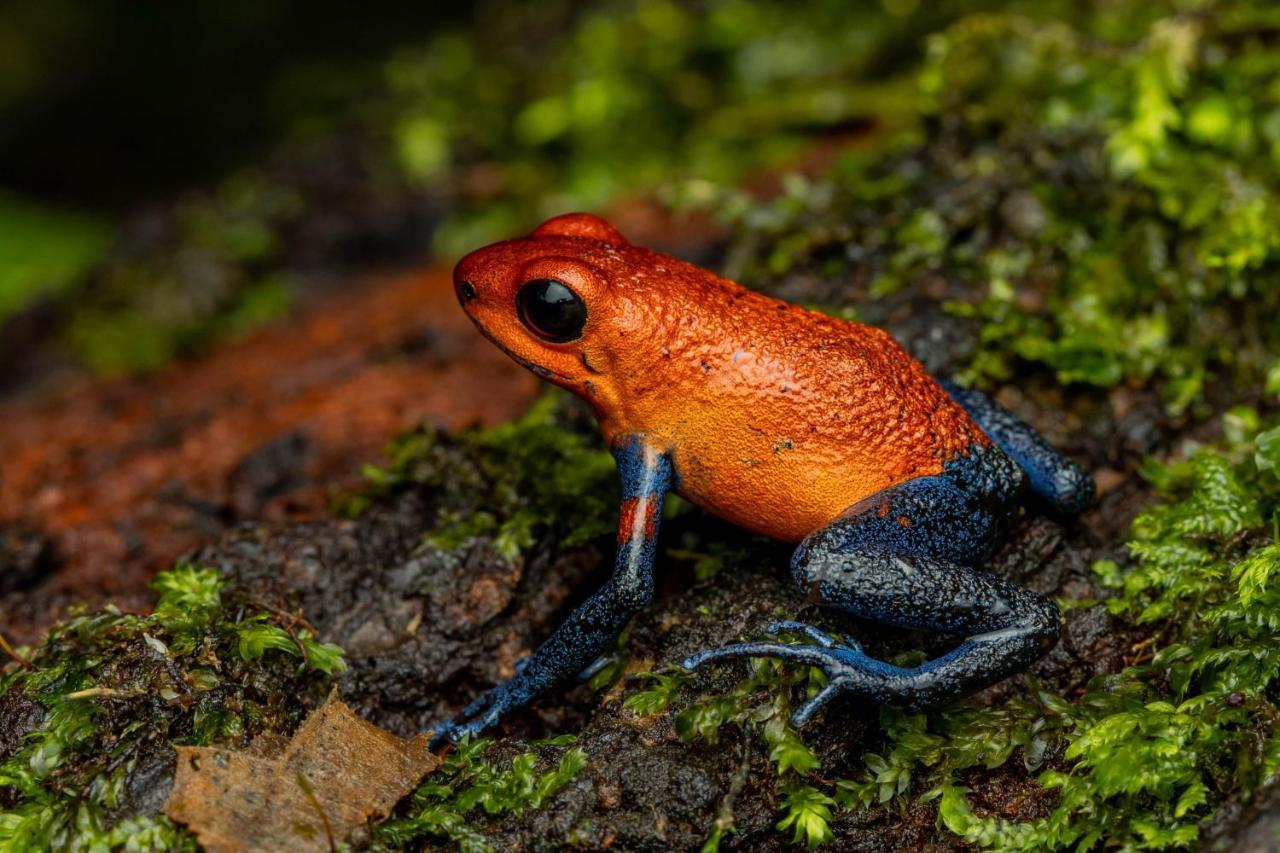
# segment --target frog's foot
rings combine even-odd
[[[436,749],[449,743],[456,743],[467,735],[475,736],[497,724],[506,715],[527,705],[545,689],[545,683],[539,682],[529,671],[534,659],[532,655],[514,662],[515,677],[487,691],[451,719],[433,726],[433,735],[428,748]],[[598,672],[616,661],[616,655],[602,655],[578,674],[578,681],[586,681]]]
[[[497,724],[505,715],[529,703],[537,691],[527,684],[522,672],[516,677],[485,692],[452,719],[434,726],[429,748],[436,749],[447,744],[457,742],[467,735],[475,736]]]
[[[802,727],[837,694],[848,692],[882,701],[900,692],[911,672],[869,657],[855,641],[841,646],[819,629],[797,622],[780,622],[769,626],[768,633],[796,632],[805,634],[820,645],[776,642],[745,642],[702,651],[686,658],[681,665],[692,671],[708,661],[748,657],[770,657],[816,667],[828,677],[828,684],[793,713],[792,722],[796,727]]]

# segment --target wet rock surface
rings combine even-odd
[[[0,527],[0,594],[29,590],[40,582],[46,574],[54,568],[56,559],[52,542],[46,537],[32,530],[16,526],[12,527]]]
[[[45,716],[45,710],[41,704],[17,693],[10,692],[0,696],[0,761],[4,761],[15,752],[18,746],[26,735],[40,726]]]
[[[403,735],[424,730],[468,693],[513,675],[515,662],[555,627],[558,616],[604,562],[595,547],[557,551],[549,546],[526,563],[506,562],[484,540],[461,552],[421,545],[421,535],[433,523],[430,495],[406,494],[387,507],[379,507],[355,521],[306,523],[281,530],[254,527],[234,533],[220,545],[197,552],[195,560],[222,570],[237,588],[273,608],[299,613],[327,639],[344,647],[351,667],[342,684],[343,698],[365,716]]]

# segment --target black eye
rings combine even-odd
[[[552,279],[537,279],[524,283],[517,294],[516,299],[519,316],[523,324],[540,337],[551,342],[562,343],[580,338],[587,319],[587,308],[579,296],[563,283]]]

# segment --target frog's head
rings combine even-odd
[[[621,308],[610,285],[610,275],[626,265],[626,255],[636,250],[605,220],[590,214],[576,213],[555,217],[542,224],[528,236],[487,246],[464,257],[454,269],[454,285],[460,304],[482,332],[511,357],[541,377],[591,397],[602,383],[601,372],[611,363],[610,344],[618,340]]]

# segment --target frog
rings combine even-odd
[[[605,219],[585,212],[553,217],[525,236],[482,247],[458,261],[452,278],[459,303],[481,334],[534,374],[581,397],[592,408],[619,471],[622,494],[613,571],[507,679],[434,728],[437,746],[482,732],[537,698],[575,680],[608,652],[628,622],[654,599],[657,539],[666,495],[674,494],[750,532],[795,544],[789,574],[806,601],[876,623],[955,637],[954,649],[916,666],[900,666],[869,656],[859,641],[788,619],[763,627],[759,638],[700,651],[679,662],[690,672],[710,662],[763,656],[814,667],[826,674],[826,685],[794,711],[792,723],[802,728],[837,695],[919,712],[946,705],[1026,669],[1057,643],[1061,617],[1055,602],[983,568],[1029,501],[1064,519],[1083,513],[1095,500],[1094,478],[1021,419],[980,391],[936,378],[883,329],[782,301],[674,257],[632,244]]]

